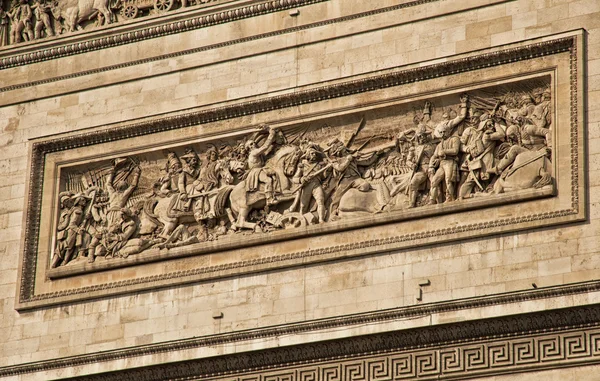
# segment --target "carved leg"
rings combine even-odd
[[[164,226],[163,230],[159,236],[163,238],[168,239],[171,234],[177,226],[177,222],[164,222]]]
[[[323,190],[321,184],[313,189],[312,194],[315,199],[317,206],[317,211],[319,222],[320,223],[324,223],[325,221],[325,194]]]
[[[250,211],[248,208],[246,208],[240,210],[236,224],[237,228],[244,228],[254,230],[257,225],[256,223],[252,223],[247,221],[246,218]]]
[[[303,190],[301,189],[296,192],[292,205],[285,211],[291,213],[295,212],[298,208],[299,202],[300,204],[301,195],[303,192]]]
[[[451,202],[455,200],[455,183],[451,181],[447,181],[446,186],[446,198],[445,202]]]
[[[459,200],[461,200],[465,198],[469,195],[470,195],[474,187],[475,183],[475,182],[471,177],[471,175],[469,175],[468,179],[463,183],[459,190]]]
[[[55,254],[52,261],[51,268],[55,268],[61,265],[62,259],[59,255],[55,253]]]

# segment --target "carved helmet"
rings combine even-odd
[[[208,149],[207,149],[205,153],[207,158],[211,158],[210,157],[213,152],[215,154],[217,159],[219,159],[219,152],[217,148],[213,145],[210,145]]]
[[[167,156],[167,171],[169,168],[173,168],[180,169],[181,167],[181,162],[177,156],[174,152],[169,152]]]
[[[185,160],[186,162],[190,160],[191,159],[196,159],[196,161],[199,161],[199,158],[195,151],[192,149],[188,148],[187,150],[186,148],[184,155],[181,156],[181,159]]]

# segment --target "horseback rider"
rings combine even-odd
[[[261,129],[265,130],[268,129],[269,133],[265,142],[259,148],[254,140],[250,140],[246,142],[245,147],[248,152],[247,166],[248,170],[245,182],[245,187],[247,192],[254,192],[259,190],[259,184],[264,183],[265,195],[267,200],[267,204],[271,205],[277,203],[274,191],[274,183],[276,180],[276,174],[273,170],[264,167],[265,163],[265,156],[268,155],[273,148],[277,130],[270,126],[262,125]]]
[[[181,174],[179,175],[178,182],[179,195],[176,201],[173,209],[183,212],[189,212],[192,201],[189,197],[195,193],[194,184],[199,175],[200,169],[200,159],[194,150],[188,148],[181,157],[183,161],[183,166]]]
[[[198,179],[194,181],[194,189],[196,194],[208,192],[218,186],[219,180],[219,170],[218,166],[219,162],[219,154],[216,147],[212,146],[207,149],[206,154],[207,161],[202,164]],[[199,196],[195,207],[196,211],[195,212],[202,216],[209,212],[210,208],[207,196],[203,195],[204,196]]]

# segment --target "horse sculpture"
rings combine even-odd
[[[227,160],[219,160],[216,169],[219,183],[214,191],[210,191],[196,196],[190,211],[183,212],[174,210],[173,207],[179,194],[175,193],[167,197],[160,197],[156,196],[148,200],[144,205],[142,217],[144,223],[148,226],[163,227],[159,237],[167,238],[179,224],[188,222],[199,222],[210,217],[217,217],[212,213],[203,213],[201,216],[198,212],[198,199],[201,197],[207,197],[211,211],[222,209],[218,204],[222,204],[222,190],[228,188],[228,186],[234,179],[231,173],[239,170],[238,162]]]
[[[109,0],[62,0],[60,1],[55,1],[51,9],[55,19],[63,18],[65,29],[69,32],[82,29],[80,23],[86,20],[90,20],[95,17],[100,13],[107,24],[113,23],[114,19],[113,15],[109,8]]]
[[[240,183],[224,191],[222,195],[228,194],[229,198],[229,211],[228,215],[232,224],[232,229],[257,229],[257,224],[247,220],[248,216],[252,210],[265,208],[266,202],[266,196],[263,190],[259,190],[255,192],[246,192],[245,180],[242,180]],[[290,178],[294,172],[301,155],[299,146],[287,145],[279,149],[272,158],[268,160],[265,166],[275,172],[277,177],[278,191],[278,202],[291,200],[295,195],[290,189],[292,184]]]
[[[509,191],[520,190],[532,188],[541,188],[545,186],[552,185],[552,166],[550,160],[548,159],[546,149],[541,149],[543,150],[526,152],[517,155],[511,167],[508,168],[496,182],[494,185],[494,193],[498,194]]]

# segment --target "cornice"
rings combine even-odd
[[[572,197],[571,208],[549,212],[541,212],[524,216],[498,219],[490,222],[457,226],[423,232],[367,241],[357,244],[344,244],[321,249],[300,251],[278,256],[207,267],[181,272],[173,272],[150,277],[142,277],[125,281],[101,284],[51,293],[35,294],[36,255],[38,243],[45,156],[48,153],[166,131],[274,110],[396,86],[412,83],[423,80],[495,66],[517,61],[533,59],[562,52],[571,52],[571,83],[576,85],[576,61],[575,49],[577,37],[573,36],[474,56],[424,67],[388,73],[363,79],[344,82],[289,94],[174,116],[131,124],[121,127],[90,132],[33,143],[29,184],[27,218],[24,234],[24,252],[22,258],[19,302],[24,303],[48,300],[71,295],[83,295],[87,293],[152,282],[210,273],[217,273],[224,270],[249,268],[253,266],[287,261],[291,259],[303,259],[335,253],[342,253],[356,249],[372,249],[383,248],[388,245],[435,237],[441,234],[454,234],[479,231],[488,228],[494,228],[535,221],[572,216],[578,213],[579,201],[577,197]],[[577,118],[575,114],[571,128],[571,156],[572,170],[578,172],[577,132]],[[573,175],[572,194],[577,195],[579,191],[577,175]],[[577,114],[576,100],[572,100],[571,113]],[[571,96],[576,97],[577,92],[572,89]]]
[[[51,360],[36,363],[0,368],[0,377],[37,372],[96,363],[213,346],[259,339],[276,338],[276,337],[350,327],[358,325],[389,322],[442,313],[560,297],[600,291],[600,281],[592,281],[584,283],[514,292],[504,294],[396,308],[386,310],[314,320],[298,323],[202,337],[153,344]],[[412,347],[420,347],[428,343],[432,345],[446,345],[471,338],[487,336],[510,335],[512,327],[524,332],[545,331],[561,326],[574,328],[592,324],[600,324],[600,306],[571,308],[560,312],[530,314],[536,318],[508,317],[491,319],[483,325],[478,321],[463,324],[468,327],[463,330],[444,331],[444,326],[436,326],[393,334],[398,337],[409,336],[396,342]],[[366,353],[384,349],[370,348],[367,344],[361,345]],[[375,342],[379,345],[388,341],[383,339]],[[492,321],[495,334],[489,330]],[[373,337],[383,337],[388,334],[381,334]],[[506,321],[514,321],[510,325]]]

